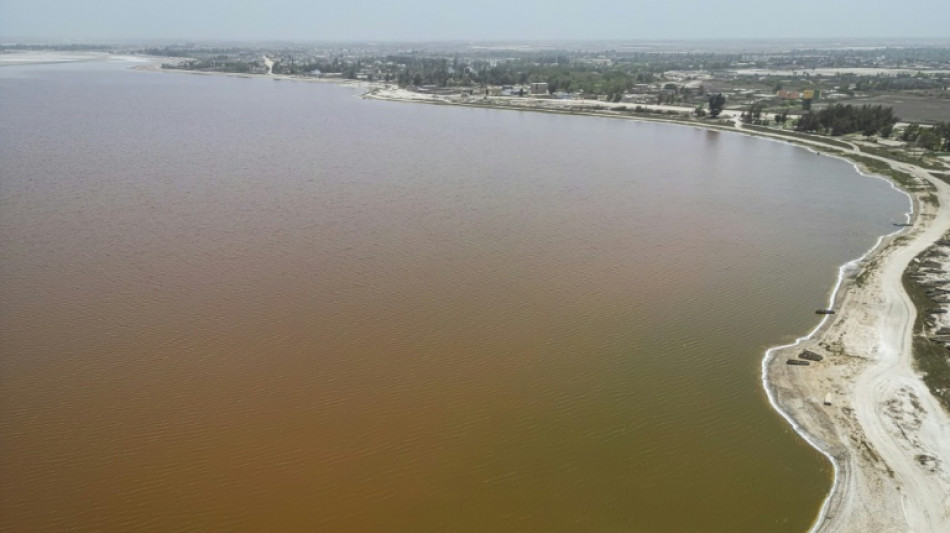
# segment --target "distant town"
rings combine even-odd
[[[361,82],[398,89],[441,103],[578,110],[634,115],[662,115],[667,120],[740,121],[752,127],[769,127],[798,132],[834,135],[861,134],[865,142],[939,158],[950,149],[950,42],[817,42],[806,48],[801,42],[683,42],[659,43],[388,43],[260,44],[190,43],[139,45],[113,45],[13,43],[0,46],[0,54],[26,50],[89,50],[160,57],[164,69],[257,76],[289,77]]]

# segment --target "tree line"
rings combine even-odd
[[[817,111],[809,111],[800,117],[796,126],[796,131],[807,132],[816,132],[838,136],[850,133],[860,132],[866,136],[879,135],[886,138],[890,136],[896,123],[900,120],[894,113],[892,107],[885,107],[881,105],[863,105],[859,106],[835,104]]]
[[[538,58],[530,60],[512,59],[501,61],[478,60],[468,61],[408,56],[387,56],[381,68],[392,80],[403,86],[435,85],[441,87],[473,87],[489,85],[502,86],[542,82],[547,83],[549,92],[579,92],[612,96],[624,94],[637,84],[654,82],[664,69],[655,66],[609,65],[581,62],[570,62],[566,57]]]
[[[900,138],[904,141],[915,144],[918,146],[931,151],[937,151],[950,152],[950,122],[938,122],[931,127],[921,126],[916,123],[911,123],[902,133]]]
[[[950,78],[940,76],[932,77],[920,75],[912,77],[908,75],[900,75],[898,76],[885,76],[863,77],[858,79],[855,83],[855,89],[862,92],[875,91],[925,90],[944,90],[950,87]]]

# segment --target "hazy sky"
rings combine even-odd
[[[917,0],[910,2],[887,0],[796,0],[792,1],[746,0],[545,0],[342,0],[338,1],[262,0],[0,0],[0,36],[69,39],[189,38],[196,39],[385,40],[643,39],[901,37],[950,38],[950,0]]]

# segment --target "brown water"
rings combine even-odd
[[[834,279],[837,265],[859,255],[907,209],[907,200],[881,181],[859,177],[849,165],[780,143],[683,127],[577,117],[362,101],[349,89],[314,84],[133,72],[124,65],[86,64],[0,68],[0,525],[11,532],[71,528],[112,530],[491,531],[801,531],[809,525],[830,485],[830,468],[771,411],[759,384],[762,350],[810,329]]]

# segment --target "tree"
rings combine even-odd
[[[893,131],[894,125],[889,123],[882,126],[881,127],[878,133],[883,138],[889,138]]]
[[[717,93],[716,95],[709,97],[709,112],[711,117],[716,118],[722,111],[726,101],[725,97],[721,93]]]
[[[919,135],[920,131],[920,125],[917,123],[910,123],[903,131],[900,138],[906,142],[912,142],[916,141]]]
[[[941,122],[934,125],[933,128],[934,132],[942,139],[942,146],[938,147],[942,151],[946,151],[950,152],[950,122]]]
[[[811,111],[802,115],[799,119],[796,125],[796,130],[805,132],[816,131],[822,126],[817,115]]]
[[[756,122],[761,120],[762,112],[765,108],[765,103],[758,102],[751,105],[748,111],[748,117],[751,122]]]
[[[916,143],[921,147],[931,151],[937,151],[941,148],[942,141],[939,135],[933,130],[936,128],[921,128],[921,130]]]

